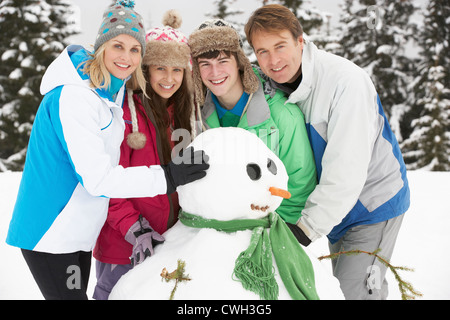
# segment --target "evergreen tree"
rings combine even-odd
[[[276,0],[270,1],[266,0],[262,0],[262,5],[266,5],[270,3],[277,3],[290,9],[301,23],[304,33],[320,48],[325,48],[332,51],[334,48],[333,44],[338,39],[329,33],[329,22],[332,16],[331,13],[323,12],[313,5],[312,1],[298,0]],[[325,27],[325,30],[322,28]]]
[[[244,11],[240,9],[236,8],[233,8],[233,6],[236,2],[236,0],[214,0],[214,5],[215,3],[216,8],[215,12],[207,14],[206,15],[206,16],[211,18],[212,19],[222,19],[234,25],[240,25],[241,27],[242,23],[235,20],[235,17],[244,13]]]
[[[331,53],[338,54],[341,46],[339,42],[340,40],[340,34],[338,29],[331,27],[331,20],[334,14],[326,12],[323,12],[323,24],[317,29],[312,29],[308,35],[311,41],[313,41],[315,45],[319,48]]]
[[[415,117],[412,123],[412,134],[401,144],[408,169],[423,169],[433,171],[450,171],[450,75],[449,70],[450,62],[449,49],[450,41],[450,5],[449,1],[430,0],[424,18],[424,24],[420,34],[420,62],[417,69],[418,74],[414,82],[415,102],[407,115],[409,119]]]
[[[410,0],[360,0],[356,1],[346,0],[343,9],[344,13],[341,17],[342,28],[341,49],[338,53],[366,70],[374,83],[385,111],[398,138],[402,139],[399,127],[399,119],[410,104],[408,86],[412,80],[413,64],[413,58],[408,56],[407,47],[408,42],[412,40],[417,29],[415,24],[411,22],[411,18],[417,9]]]
[[[298,0],[278,0],[277,2],[282,5],[290,9],[299,20],[302,26],[304,32],[308,35],[314,32],[314,29],[318,29],[327,21],[326,14],[317,9],[310,1]]]
[[[0,33],[2,37],[0,45],[0,172],[6,169],[13,170],[21,170],[23,166],[25,155],[31,129],[37,109],[42,98],[39,88],[42,77],[47,67],[65,47],[64,40],[69,36],[77,33],[76,25],[72,19],[72,6],[68,0],[49,0],[45,1],[29,0],[3,0],[0,4]]]
[[[321,49],[334,53],[339,45],[338,40],[340,39],[330,31],[330,22],[333,14],[329,12],[325,12],[318,9],[311,0],[276,0],[270,1],[266,0],[262,0],[262,4],[265,5],[274,2],[282,5],[290,9],[298,19],[302,26],[304,32],[308,37],[317,46]]]

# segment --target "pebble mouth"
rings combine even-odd
[[[269,206],[267,205],[263,207],[261,207],[257,205],[251,204],[251,209],[254,210],[261,210],[259,211],[266,212],[269,208]]]

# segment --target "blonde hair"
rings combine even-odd
[[[92,88],[108,88],[111,82],[111,78],[110,73],[107,69],[104,62],[104,52],[106,48],[106,42],[100,46],[93,54],[88,54],[93,58],[84,62],[77,67],[82,67],[83,73],[88,75],[90,80],[90,84]],[[139,89],[145,92],[146,82],[141,66],[142,60],[142,56],[141,58],[140,65],[136,69],[131,75],[131,78],[127,82],[127,88],[133,90],[137,90]]]

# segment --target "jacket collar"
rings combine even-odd
[[[314,64],[316,51],[319,49],[315,46],[312,42],[305,38],[304,48],[302,54],[302,74],[303,76],[302,81],[298,87],[295,91],[291,93],[286,103],[294,103],[306,100],[312,90],[312,85],[314,74]]]
[[[118,78],[111,74],[110,73],[110,78],[111,82],[108,88],[96,88],[95,90],[100,97],[107,99],[115,103],[117,95],[124,84],[128,78],[125,80],[118,79]],[[78,67],[84,62],[88,60],[92,59],[92,54],[85,49],[81,47],[78,51],[68,52],[70,59],[80,78],[85,81],[89,81],[89,76],[82,71],[84,69]]]
[[[90,87],[89,77],[77,68],[80,64],[90,58],[88,51],[81,46],[75,45],[71,45],[66,48],[50,65],[47,69],[42,79],[40,88],[41,94],[45,95],[47,93],[59,86],[68,85],[74,85],[84,87],[94,92],[110,106],[122,107],[124,92],[124,87],[123,83],[127,80],[123,81],[116,78],[118,81],[113,80],[110,89],[95,89]]]
[[[266,100],[261,84],[260,84],[257,91],[250,98],[249,105],[247,109],[245,117],[246,117],[248,126],[252,127],[261,123],[265,121],[270,118],[270,111],[269,106]],[[201,110],[202,118],[206,120],[212,116],[215,112],[217,118],[217,113],[213,99],[212,94],[209,89],[205,98],[205,102]]]
[[[293,91],[274,81],[266,75],[261,75],[267,81],[265,86],[266,88],[266,93],[273,97],[275,94],[277,89],[283,91],[286,95],[290,95],[286,103],[295,103],[307,99],[312,90],[312,84],[314,73],[314,64],[316,51],[318,50],[316,46],[304,35],[304,46],[302,54],[302,80],[300,84],[297,89]]]

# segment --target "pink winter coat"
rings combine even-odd
[[[179,209],[177,194],[175,192],[172,196],[160,195],[154,197],[142,198],[120,199],[110,199],[109,210],[107,220],[102,229],[93,252],[93,256],[98,260],[105,263],[116,264],[130,264],[129,258],[132,253],[132,245],[125,241],[124,237],[131,226],[137,221],[140,214],[147,219],[154,230],[161,234],[175,223]],[[157,144],[159,137],[154,125],[147,116],[144,116],[144,109],[138,96],[133,95],[136,107],[139,131],[145,134],[147,139],[145,145],[142,149],[136,150],[129,147],[126,141],[126,136],[132,132],[131,115],[126,98],[123,106],[125,124],[124,141],[121,146],[121,155],[119,164],[124,167],[160,165],[160,154],[158,150]]]

